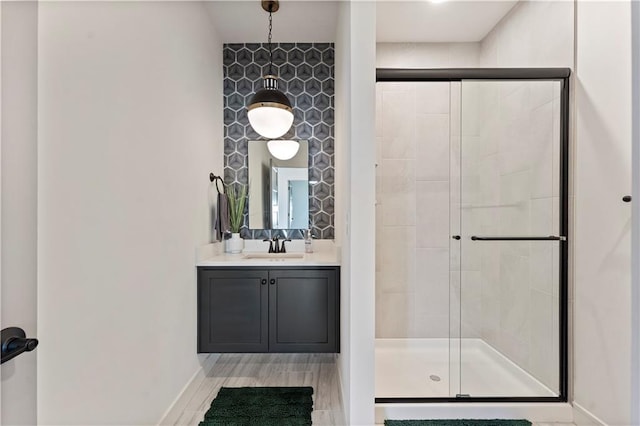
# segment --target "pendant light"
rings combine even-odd
[[[270,140],[267,144],[268,149],[271,155],[280,160],[288,160],[292,158],[296,155],[298,151],[300,146],[298,142],[294,140]]]
[[[269,73],[264,76],[264,88],[255,93],[248,106],[248,120],[252,127],[258,134],[271,139],[280,137],[286,133],[291,127],[294,118],[290,101],[284,93],[278,90],[277,77],[273,72],[272,47],[272,13],[276,12],[279,8],[279,2],[276,0],[263,0],[261,3],[263,9],[269,13],[269,32],[268,36],[269,58]]]

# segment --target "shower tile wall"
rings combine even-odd
[[[449,83],[378,83],[377,88],[377,161],[376,250],[378,258],[376,264],[376,338],[430,337],[448,337],[449,333],[449,98]]]
[[[464,82],[463,87],[462,147],[463,190],[463,234],[506,235],[558,235],[558,160],[560,94],[558,82],[526,82],[482,83]],[[474,242],[463,238],[462,319],[463,337],[479,336],[552,389],[557,390],[558,370],[558,242]]]

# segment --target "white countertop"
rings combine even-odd
[[[266,266],[270,267],[279,266],[340,266],[339,247],[335,246],[332,240],[314,240],[313,245],[314,253],[304,253],[304,240],[295,240],[287,244],[287,253],[301,255],[303,257],[289,258],[280,258],[276,253],[273,257],[247,258],[256,253],[261,256],[268,255],[268,244],[259,240],[245,240],[245,250],[239,254],[224,253],[222,243],[209,244],[199,248],[196,255],[196,266],[200,267],[207,266],[234,266]]]

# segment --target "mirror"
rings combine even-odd
[[[308,141],[299,141],[300,146],[296,155],[289,160],[281,160],[275,157],[269,152],[266,141],[248,141],[248,169],[249,189],[248,212],[250,229],[307,229],[309,225],[309,193],[308,170]]]

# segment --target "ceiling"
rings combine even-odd
[[[519,0],[453,0],[437,3],[427,0],[413,1],[391,0],[377,0],[377,42],[471,42],[480,41]],[[326,42],[335,40],[339,1],[321,0],[280,0],[280,10],[273,15],[273,42]],[[268,27],[268,14],[261,8],[259,0],[235,0],[233,1],[207,1],[207,9],[224,43],[266,42]]]
[[[377,42],[474,42],[481,41],[512,8],[518,0],[486,1],[450,1],[437,3],[424,1],[378,1],[377,8]]]

